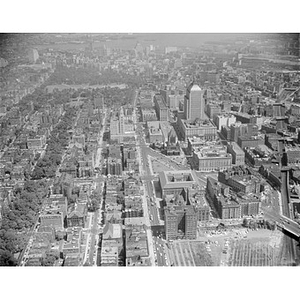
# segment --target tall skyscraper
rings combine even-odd
[[[29,49],[28,54],[28,58],[31,63],[36,63],[37,59],[38,61],[39,55],[37,49]]]
[[[205,104],[203,96],[203,91],[196,83],[195,85],[194,81],[188,86],[184,100],[184,107],[185,117],[187,120],[194,121],[197,117],[201,120],[205,119],[204,108],[205,108]]]

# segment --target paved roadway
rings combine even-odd
[[[146,188],[145,191],[146,196],[150,196],[147,199],[147,204],[149,212],[153,219],[150,221],[151,225],[159,225],[160,223],[158,211],[158,209],[156,205],[151,205],[150,199],[151,197],[154,201],[155,199],[155,194],[154,190],[153,181],[151,181],[155,178],[152,174],[150,168],[150,164],[148,159],[148,155],[146,151],[148,147],[145,143],[145,137],[141,134],[140,134],[136,136],[137,140],[137,146],[140,150],[142,167],[140,170],[141,170],[141,178]],[[142,131],[140,122],[137,125],[138,129],[138,133]]]
[[[298,264],[296,262],[297,258],[296,252],[297,252],[296,248],[296,244],[294,240],[290,237],[286,235],[283,236],[282,246],[279,253],[279,259],[278,259],[280,267],[281,266],[294,266]]]
[[[161,207],[157,207],[155,199],[155,193],[153,184],[153,180],[157,178],[152,172],[150,168],[150,161],[149,157],[153,157],[158,161],[171,168],[175,170],[182,170],[182,169],[186,170],[187,167],[173,161],[166,156],[154,150],[147,145],[145,140],[145,136],[143,128],[142,123],[137,123],[137,145],[140,149],[142,163],[141,178],[145,184],[147,193],[145,194],[149,196],[149,198],[147,198],[148,206],[149,211],[152,216],[151,225],[160,225],[161,223],[159,211]],[[150,198],[153,198],[155,204],[151,206]]]
[[[262,208],[262,211],[263,209],[265,219],[271,220],[272,221],[276,221],[278,226],[282,228],[295,234],[296,235],[300,236],[300,225],[294,221],[284,216],[283,216],[276,212],[272,210],[266,208]]]
[[[26,266],[25,265],[28,259],[28,255],[32,246],[33,241],[34,237],[34,234],[37,232],[38,228],[39,213],[36,218],[36,220],[32,228],[30,233],[30,237],[26,246],[23,250],[19,258],[18,259],[18,265],[22,266]]]
[[[281,187],[281,193],[282,211],[282,215],[277,214],[275,216],[273,212],[273,219],[274,221],[276,217],[276,222],[280,222],[279,226],[292,233],[298,237],[299,240],[300,234],[300,228],[299,224],[292,220],[291,217],[290,204],[289,206],[290,201],[289,196],[290,198],[289,187],[289,168],[290,167],[286,166],[286,162],[282,158],[281,177],[282,184]],[[285,148],[284,141],[285,140],[280,140],[279,143],[279,153],[283,156]],[[268,213],[266,214],[270,216],[270,212],[266,212]],[[278,221],[278,216],[280,216],[281,217]]]
[[[165,242],[161,239],[157,237],[153,237],[154,245],[155,261],[158,266],[168,266],[167,255],[166,257],[165,246]]]
[[[149,254],[150,261],[152,266],[155,266],[155,258],[153,240],[152,232],[150,226],[151,226],[148,208],[150,207],[146,197],[146,189],[148,189],[148,191],[151,191],[149,184],[143,185],[144,190],[144,194],[142,197],[142,202],[145,220],[145,223],[147,227],[146,231],[148,244]],[[143,172],[145,170],[149,172],[149,169],[143,169],[142,165],[143,166],[144,165],[146,161],[142,164],[141,159],[142,161],[142,155],[140,150],[139,143],[137,143],[138,157],[138,159],[140,164],[139,168],[141,176]],[[136,123],[136,112],[135,108],[133,114],[134,122],[135,124],[140,125]],[[136,103],[138,95],[138,91],[137,90],[134,99],[134,104]],[[135,137],[138,142],[138,137],[135,133]]]
[[[183,169],[187,170],[185,166],[176,163],[164,155],[152,149],[146,145],[145,137],[142,133],[142,124],[138,122],[137,126],[139,135],[137,137],[137,146],[140,147],[141,152],[142,166],[143,166],[142,170],[141,177],[146,186],[147,193],[146,193],[149,197],[147,199],[149,211],[152,216],[153,220],[151,220],[151,225],[160,225],[161,223],[159,211],[161,207],[157,207],[155,199],[155,193],[153,184],[153,180],[158,177],[151,173],[149,157],[151,156],[155,158],[159,161],[167,166],[177,170]],[[155,204],[151,206],[150,198],[154,198],[153,199]]]
[[[95,167],[99,167],[100,165],[101,159],[102,145],[103,141],[103,137],[107,121],[107,119],[108,109],[106,108],[104,113],[104,117],[102,123],[102,127],[99,133],[98,138],[98,145],[96,157]]]
[[[281,188],[282,209],[282,214],[287,217],[290,218],[290,214],[289,203],[290,202],[289,195],[289,173],[288,175],[289,170],[281,170],[281,179],[282,183]]]
[[[99,220],[99,216],[100,210],[96,210],[94,214],[93,219],[93,223],[91,229],[90,243],[89,256],[88,260],[90,265],[96,266],[97,264],[98,251],[99,233],[99,227],[98,223],[101,219],[101,215]],[[95,167],[99,167],[101,159],[102,146],[103,140],[103,136],[106,125],[108,110],[109,109],[105,109],[104,116],[102,123],[102,127],[100,131],[99,130],[98,141],[98,146],[96,160]],[[100,203],[100,209],[102,206],[102,202],[103,200],[101,196]],[[103,187],[102,185],[101,192],[103,191]],[[98,174],[96,174],[96,178],[98,178]]]
[[[90,265],[96,265],[96,260],[98,245],[98,235],[99,231],[98,228],[98,224],[99,210],[98,210],[94,213],[93,218],[91,230],[90,243],[89,255],[88,260]]]
[[[296,89],[295,91],[288,95],[287,96],[286,98],[281,100],[279,98],[276,102],[280,103],[284,103],[288,110],[292,104],[292,100],[291,102],[293,96],[300,90],[300,88]]]
[[[166,165],[167,166],[176,170],[185,170],[190,168],[187,166],[185,166],[179,163],[174,162],[173,160],[166,156],[160,153],[149,147],[148,147],[145,143],[141,145],[141,147],[146,156],[147,155],[148,155],[154,158],[158,161]]]
[[[148,195],[147,202],[150,213],[153,217],[153,220],[151,220],[151,225],[160,225],[159,218],[156,204],[152,206],[150,201],[151,197],[154,201],[155,199],[154,187],[153,185],[150,169],[148,163],[147,155],[146,157],[144,156],[143,160],[142,158],[143,169],[147,171],[146,172],[147,177],[146,178],[145,176],[143,181],[146,187],[146,195]]]

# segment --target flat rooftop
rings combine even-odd
[[[244,185],[248,185],[256,181],[258,181],[260,180],[256,178],[251,175],[244,175],[242,176],[236,175],[231,178],[233,179],[237,182],[239,182],[239,183]]]
[[[190,121],[182,119],[181,119],[184,125],[187,129],[198,128],[205,127],[205,128],[209,127],[213,127],[216,128],[216,127],[209,119],[203,120],[198,119],[194,121]]]
[[[195,172],[190,170],[182,170],[178,171],[164,171],[159,174],[161,184],[162,188],[171,188],[190,187],[196,184],[198,184],[198,179]]]
[[[224,145],[215,143],[215,144],[206,145],[193,148],[196,155],[200,158],[211,158],[216,157],[214,158],[223,157],[231,157],[231,155],[227,153],[226,145],[225,147]]]

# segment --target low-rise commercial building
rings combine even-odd
[[[124,218],[143,217],[144,212],[143,211],[142,200],[140,195],[134,195],[132,196],[126,196],[125,199]]]
[[[300,147],[297,145],[286,145],[285,148],[287,154],[288,162],[291,163],[300,163]]]
[[[249,147],[244,148],[245,153],[245,157],[250,164],[255,167],[258,167],[262,165],[271,164],[273,156],[272,151],[268,150],[268,149],[265,145],[261,145],[255,148],[254,147],[248,148]]]
[[[232,158],[231,154],[227,153],[226,146],[219,144],[214,144],[196,148],[194,148],[192,160],[192,165],[194,169],[205,172],[217,170],[224,170],[232,166]]]
[[[215,117],[221,113],[221,108],[218,104],[214,104],[210,103],[211,104],[208,104],[206,109],[208,117],[211,119],[215,119],[213,118]]]
[[[180,171],[165,171],[160,173],[159,175],[160,181],[159,179],[162,196],[163,199],[166,195],[174,195],[179,194],[186,193],[187,188],[190,188],[200,186],[198,180],[198,178],[195,172],[196,171],[187,170],[184,170]]]
[[[224,184],[230,186],[236,193],[241,192],[244,194],[254,193],[255,194],[259,194],[261,190],[261,180],[257,178],[252,175],[249,169],[242,166],[238,166],[224,171],[220,171],[218,174],[218,181]]]
[[[108,266],[112,267],[114,266],[118,266],[118,248],[116,247],[106,246],[102,246],[101,251],[101,266]]]
[[[188,121],[178,117],[177,120],[177,127],[176,125],[177,135],[180,140],[188,141],[186,140],[190,137],[199,137],[205,140],[210,141],[216,140],[217,136],[217,127],[209,120],[203,120],[197,119],[194,121]]]
[[[140,259],[147,258],[149,255],[147,236],[145,226],[139,226],[137,225],[133,226],[127,225],[125,231],[126,262],[126,266],[130,266],[132,265],[132,261],[138,260],[144,262]]]
[[[87,219],[87,208],[86,204],[78,204],[76,203],[75,205],[70,207],[69,210],[69,212],[67,216],[67,226],[70,227],[85,227],[85,226]]]
[[[200,221],[208,221],[210,218],[210,209],[205,197],[205,189],[206,188],[202,187],[199,189],[188,189],[187,192],[187,203],[195,208],[197,212],[197,220]]]
[[[246,147],[256,147],[264,144],[264,139],[260,137],[253,136],[249,137],[245,136],[242,136],[238,137],[238,144],[243,150]]]
[[[151,143],[155,143],[160,142],[161,144],[164,140],[162,132],[160,128],[155,128],[151,127],[150,129],[149,127],[149,142]]]
[[[53,210],[47,210],[43,212],[42,212],[39,217],[41,225],[42,226],[50,226],[54,228],[64,228],[64,217],[62,212],[58,210],[57,211]]]
[[[72,227],[67,229],[67,239],[64,243],[63,248],[63,253],[64,257],[67,256],[78,256],[81,252],[82,232],[82,228],[80,227]]]
[[[224,219],[236,219],[241,217],[241,211],[239,203],[229,193],[229,188],[225,185],[220,183],[216,180],[211,177],[207,177],[207,193],[212,203],[218,214],[219,218]]]
[[[45,135],[41,135],[43,136],[37,136],[34,138],[28,138],[27,141],[27,145],[28,149],[34,149],[39,150],[44,148],[46,144],[46,139]]]
[[[236,117],[234,115],[226,114],[222,114],[220,115],[214,115],[214,119],[213,117],[214,122],[216,125],[218,130],[221,130],[222,128],[222,127],[226,126],[230,127],[231,125],[236,123]]]

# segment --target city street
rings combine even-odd
[[[151,203],[150,199],[155,199],[156,195],[155,196],[154,188],[152,180],[153,180],[153,175],[151,174],[150,165],[149,161],[148,156],[145,150],[145,149],[149,148],[145,145],[145,141],[141,139],[143,138],[139,135],[140,141],[139,145],[138,143],[139,152],[141,155],[140,160],[141,158],[140,164],[141,162],[141,166],[140,170],[142,175],[143,173],[142,179],[146,188],[145,193],[148,197],[147,200],[148,208],[150,212],[150,219],[152,215],[151,225],[158,225],[160,224],[159,220],[159,216],[156,205],[151,205]],[[145,147],[141,147],[142,144]]]
[[[278,226],[283,228],[287,230],[289,230],[298,234],[300,233],[300,225],[293,221],[277,213],[272,210],[266,208],[262,208],[262,209],[264,213],[264,217],[265,219],[269,219],[271,221],[276,221]]]
[[[99,223],[101,220],[100,210],[99,209],[94,212],[92,224],[91,229],[90,245],[89,254],[89,264],[95,266],[97,265],[98,248],[99,236],[99,231],[100,227]],[[97,166],[99,169],[102,156],[102,149],[103,137],[106,124],[107,120],[108,109],[105,109],[104,116],[102,123],[102,127],[99,133],[98,138],[98,146],[95,165],[95,169]],[[102,194],[104,182],[103,182],[100,177],[101,184],[100,182],[98,182],[98,186],[100,183],[100,190]],[[99,207],[103,207],[102,206],[103,199],[101,195],[101,199],[99,199],[100,203],[99,202]],[[98,174],[96,174],[96,178],[98,178]]]
[[[151,227],[149,212],[149,203],[147,199],[147,195],[146,190],[147,189],[149,195],[151,188],[152,187],[148,185],[152,182],[148,183],[149,184],[143,185],[144,191],[142,198],[143,204],[142,202],[144,214],[146,226],[147,226],[146,232],[147,236],[149,253],[149,257],[151,261],[151,265],[155,267],[155,260],[154,251],[153,238],[152,234]],[[143,164],[144,166],[144,171],[145,169],[145,165],[144,165],[145,160],[142,162],[141,150],[138,143],[137,148],[139,165],[140,177],[143,173]],[[133,113],[133,118],[135,124],[136,122],[136,110],[134,110]],[[135,105],[138,96],[138,92],[136,92],[134,103]],[[138,139],[137,135],[136,134],[135,137],[137,141]],[[153,196],[153,192],[152,190],[152,194]]]
[[[98,167],[98,168],[100,167],[101,157],[102,147],[103,141],[103,137],[107,120],[108,109],[105,109],[104,113],[104,117],[102,123],[102,127],[99,133],[98,138],[98,146],[97,151],[95,164],[95,168]]]
[[[153,187],[153,183],[150,181],[144,181],[145,185],[146,185],[145,192],[147,204],[150,220],[151,226],[160,224],[158,212],[158,209],[156,205],[154,200]],[[153,203],[152,201],[153,205],[151,204],[151,199],[153,199]],[[152,219],[151,221],[151,217],[152,215]]]
[[[99,229],[98,231],[98,226],[99,210],[98,210],[94,212],[92,223],[90,239],[90,245],[88,261],[90,265],[96,265],[96,260],[98,245],[97,246],[98,239]]]
[[[167,266],[169,265],[165,251],[165,242],[161,239],[157,237],[153,237],[154,246],[155,260],[157,265],[160,266]]]

